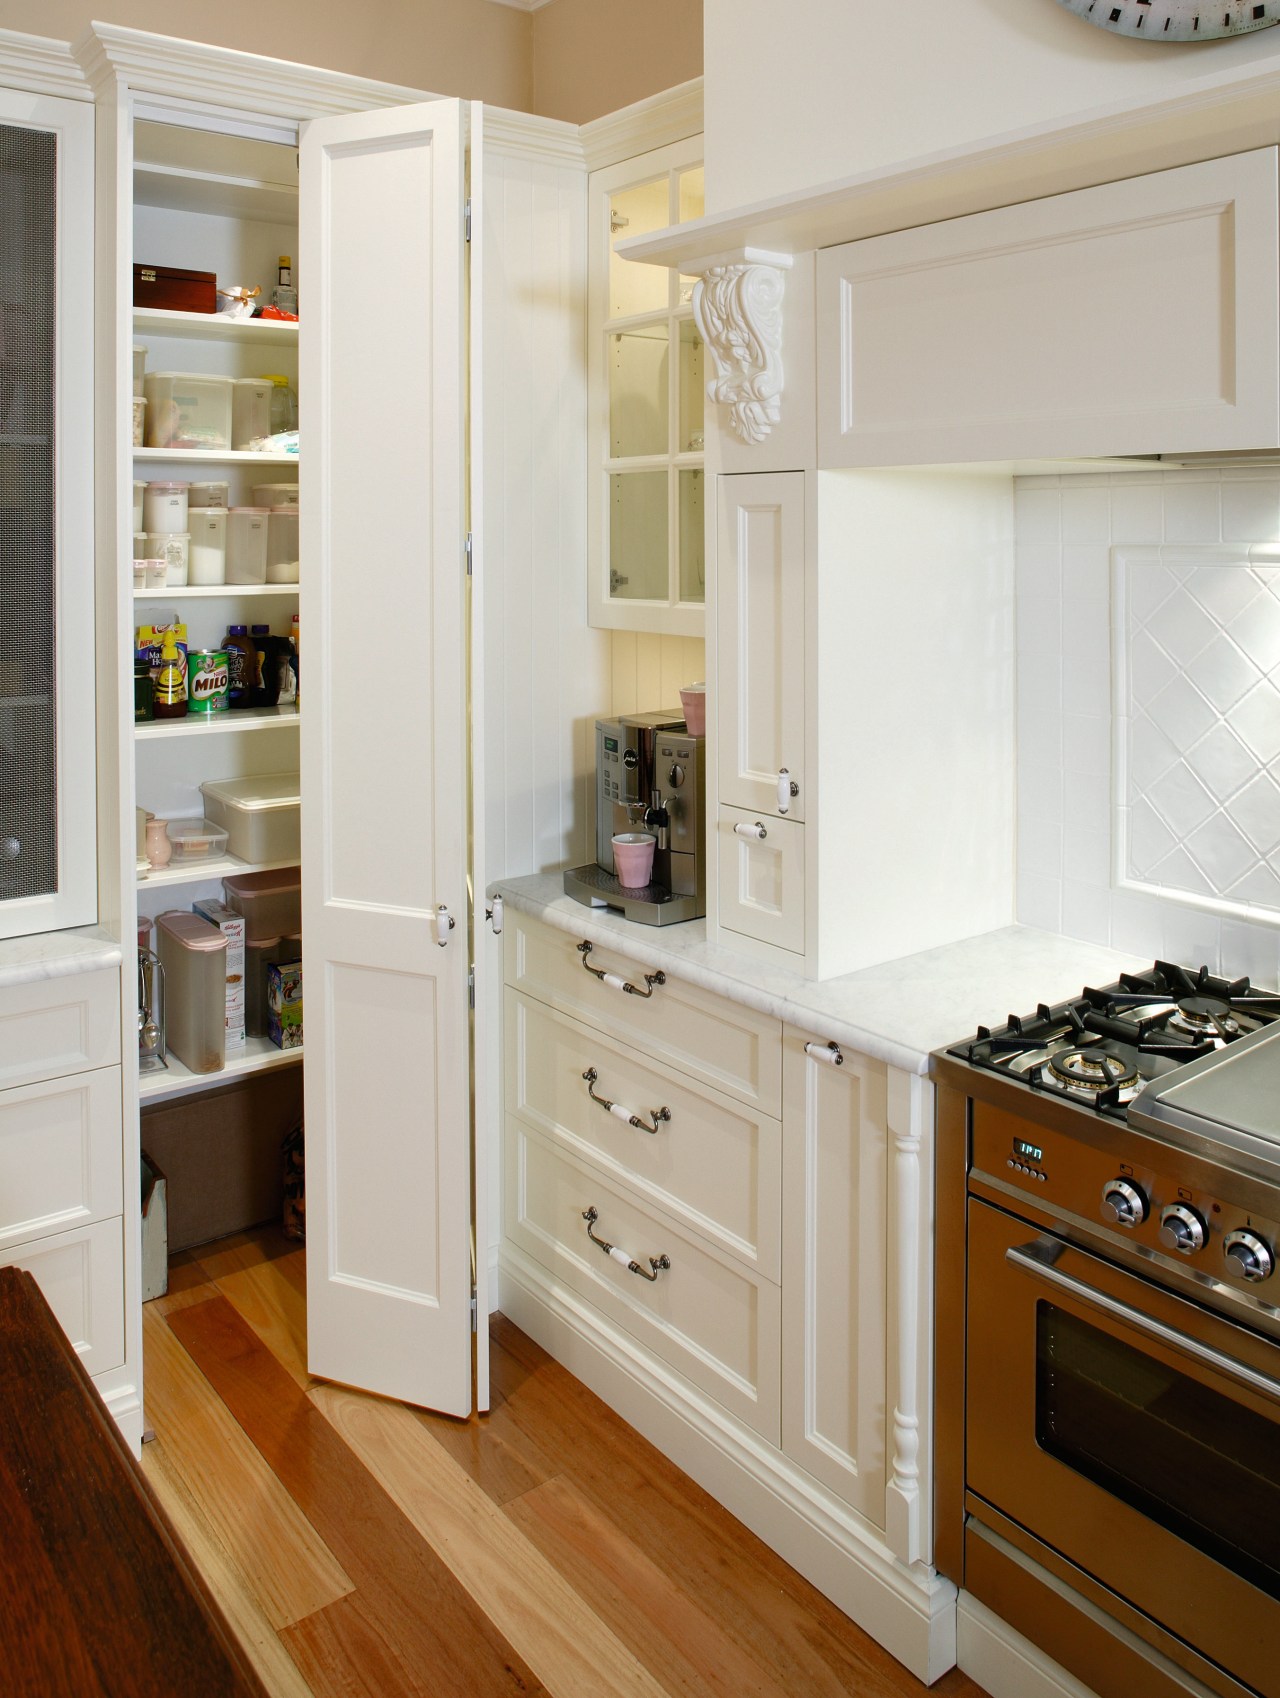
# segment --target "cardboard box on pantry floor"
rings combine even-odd
[[[301,1048],[303,1041],[303,1006],[302,961],[270,963],[267,968],[267,1035],[271,1042],[283,1049]]]

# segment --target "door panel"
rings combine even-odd
[[[463,127],[459,103],[444,101],[312,123],[302,141],[301,257],[309,293],[301,327],[301,393],[309,411],[301,605],[305,665],[302,716],[304,926],[308,983],[306,1097],[309,1208],[308,1362],[314,1373],[459,1415],[471,1411],[471,1152],[469,1090],[464,442]],[[442,904],[456,925],[436,930]]]

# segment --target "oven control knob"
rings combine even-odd
[[[1183,1204],[1175,1204],[1166,1207],[1161,1214],[1160,1239],[1167,1247],[1186,1255],[1192,1255],[1203,1247],[1205,1240],[1205,1229],[1203,1221],[1194,1210]]]
[[[668,782],[671,788],[675,789],[683,785],[685,777],[685,769],[678,764],[672,764],[668,776]]]
[[[1224,1254],[1233,1271],[1249,1282],[1256,1283],[1268,1279],[1274,1270],[1274,1258],[1268,1246],[1252,1232],[1238,1230],[1230,1233],[1225,1237],[1223,1245]]]
[[[1141,1191],[1123,1179],[1117,1179],[1107,1183],[1104,1188],[1101,1207],[1104,1217],[1114,1224],[1127,1228],[1132,1228],[1143,1223],[1147,1217],[1147,1202]]]

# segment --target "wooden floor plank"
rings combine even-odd
[[[310,1396],[373,1473],[417,1529],[556,1698],[599,1698],[602,1671],[607,1670],[609,1690],[618,1698],[663,1698],[667,1690],[601,1621],[592,1603],[594,1586],[576,1587],[514,1529],[490,1498],[436,1442],[436,1432],[403,1406],[332,1386],[318,1386]]]
[[[299,1386],[305,1390],[315,1383],[307,1368],[306,1313],[305,1298],[283,1271],[287,1258],[277,1258],[219,1274],[215,1282],[217,1290],[228,1300]]]
[[[464,1698],[465,1688],[436,1683],[436,1672],[430,1664],[407,1658],[377,1619],[371,1619],[358,1592],[283,1631],[281,1636],[290,1654],[307,1679],[313,1698]]]
[[[266,1690],[275,1698],[313,1698],[312,1690],[299,1671],[272,1622],[264,1612],[253,1585],[230,1556],[208,1518],[208,1499],[202,1507],[165,1448],[156,1442],[143,1446],[141,1462],[144,1474],[194,1562],[211,1589],[230,1626],[244,1648]],[[220,1501],[221,1491],[212,1495]]]
[[[456,1693],[465,1698],[544,1692],[545,1688],[438,1557],[425,1545],[401,1511],[224,1297],[176,1312],[169,1325],[355,1584],[359,1597],[348,1609],[324,1612],[335,1621],[359,1618],[376,1637],[393,1647],[407,1668],[430,1670],[434,1697]],[[290,1646],[300,1649],[306,1633],[291,1633]]]
[[[534,1436],[556,1474],[562,1475],[640,1551],[659,1552],[674,1584],[703,1603],[750,1658],[771,1669],[785,1688],[807,1694],[922,1693],[926,1690],[890,1654],[554,1360],[504,1318],[495,1316],[491,1331],[490,1372],[502,1389],[511,1423]],[[980,1690],[960,1675],[954,1698],[979,1698]]]
[[[216,1478],[220,1488],[206,1498],[206,1514],[215,1537],[275,1628],[290,1624],[350,1592],[353,1583],[221,1401],[208,1395],[208,1384],[170,1328],[177,1311],[167,1319],[149,1308],[144,1315],[144,1347],[148,1367],[147,1414],[171,1476],[184,1482],[193,1501],[201,1497],[205,1481]]]

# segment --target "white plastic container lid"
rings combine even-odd
[[[300,506],[296,504],[283,503],[267,510],[270,517],[298,517],[300,513]]]
[[[188,490],[190,485],[186,482],[174,481],[150,481],[144,487],[150,490],[175,492]]]
[[[232,513],[240,513],[258,515],[265,515],[269,513],[270,509],[264,507],[242,506],[235,506],[227,510]]]
[[[198,916],[184,911],[167,911],[156,917],[156,926],[170,934],[178,943],[189,949],[212,952],[228,948],[225,934]]]
[[[147,380],[166,381],[179,380],[213,386],[229,390],[233,388],[235,380],[229,377],[205,372],[199,373],[167,370],[146,372]]]
[[[226,805],[252,812],[263,812],[300,806],[300,775],[297,771],[276,774],[258,775],[241,779],[203,782],[200,787],[205,796],[211,796]]]

